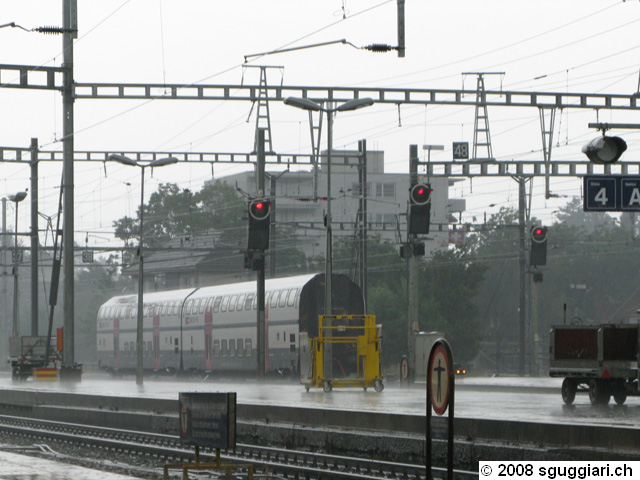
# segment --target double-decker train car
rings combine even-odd
[[[256,372],[257,362],[257,314],[256,281],[144,294],[143,325],[143,363],[145,371],[163,372],[242,373]],[[311,274],[267,280],[265,286],[266,372],[279,374],[299,371],[300,348],[308,348],[307,338],[318,335],[318,315],[323,315],[325,274]],[[136,369],[137,294],[113,297],[99,308],[97,322],[97,357],[100,368],[115,374],[131,372]],[[364,303],[361,289],[345,275],[333,275],[332,280],[332,308],[334,314],[364,314]]]

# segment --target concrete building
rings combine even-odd
[[[280,225],[290,225],[296,228],[298,242],[297,247],[309,255],[324,255],[326,248],[324,218],[326,212],[327,182],[326,170],[322,161],[317,173],[310,171],[270,172],[279,177],[275,181],[275,221]],[[383,240],[399,245],[407,240],[407,214],[410,180],[408,174],[384,173],[384,151],[367,151],[366,191],[367,201],[367,227],[370,235],[380,235]],[[333,151],[331,172],[333,237],[354,237],[356,233],[356,217],[359,206],[358,151]],[[447,178],[428,178],[419,174],[420,181],[431,184],[432,190],[431,224],[430,233],[424,237],[427,257],[433,251],[446,248],[450,243],[449,224],[455,220],[455,215],[465,210],[465,200],[449,198],[449,188],[455,182]],[[225,177],[220,179],[252,195],[256,192],[256,172],[244,172]],[[265,183],[265,197],[272,197],[272,183],[267,179]],[[313,198],[313,191],[317,192],[318,200]],[[326,151],[321,157],[326,159]]]

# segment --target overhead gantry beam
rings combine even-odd
[[[73,95],[75,99],[128,99],[151,100],[216,100],[257,101],[260,97],[260,89],[266,90],[267,100],[279,101],[290,96],[308,98],[315,101],[328,101],[343,102],[358,98],[371,97],[376,103],[391,104],[428,104],[473,106],[477,104],[477,90],[362,87],[287,86],[233,85],[103,83],[78,82],[73,85]],[[640,97],[636,94],[575,93],[563,92],[497,91],[485,91],[483,99],[487,106],[537,107],[542,108],[619,109],[640,109]],[[21,65],[0,64],[0,88],[13,88],[63,90],[62,80],[64,68]]]
[[[546,161],[542,160],[501,160],[488,162],[430,161],[420,161],[419,165],[425,169],[418,174],[433,177],[542,177],[549,175],[556,177],[579,177],[587,175],[640,175],[640,161],[621,161],[614,164],[601,165],[592,163],[587,160]],[[74,151],[74,162],[108,162],[109,155],[117,153],[136,160],[152,160],[165,157],[176,157],[179,161],[197,164],[213,164],[217,163],[236,164],[255,164],[256,153],[177,152],[165,151],[146,152],[142,151]],[[266,163],[274,165],[289,165],[312,166],[313,155],[307,154],[274,154],[266,154]],[[0,147],[0,162],[28,164],[32,162],[31,149],[18,147]],[[56,161],[62,162],[62,151],[37,151],[36,162]],[[354,168],[358,167],[358,154],[337,156],[338,161],[332,166],[349,166]]]

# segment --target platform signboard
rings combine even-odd
[[[600,175],[596,176],[584,176],[584,198],[583,211],[640,211],[640,176],[606,175]]]
[[[449,398],[449,391],[450,385],[449,381],[450,373],[450,363],[447,352],[443,344],[439,344],[434,346],[430,357],[428,375],[428,381],[431,387],[429,391],[431,397],[431,401],[434,411],[438,415],[443,415],[447,409]]]
[[[443,432],[438,427],[442,426],[442,422],[432,422],[432,409],[438,415],[443,415],[448,408],[448,418],[446,431],[448,448],[447,463],[447,480],[453,480],[454,416],[455,378],[453,366],[453,355],[449,343],[443,338],[439,338],[433,343],[428,360],[427,383],[427,402],[426,406],[427,414],[426,451],[426,466],[427,478],[433,478],[431,472],[432,439]]]
[[[234,449],[236,444],[236,392],[220,393],[211,393],[199,392],[197,393],[179,393],[180,440],[184,444],[200,447],[207,447],[219,449]]]

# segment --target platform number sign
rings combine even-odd
[[[469,158],[469,142],[453,142],[453,160],[463,159],[465,160]]]
[[[94,261],[94,252],[91,250],[84,250],[82,253],[82,262],[85,263],[93,263]]]
[[[605,175],[601,176],[584,176],[584,211],[640,211],[640,176],[620,176]]]

